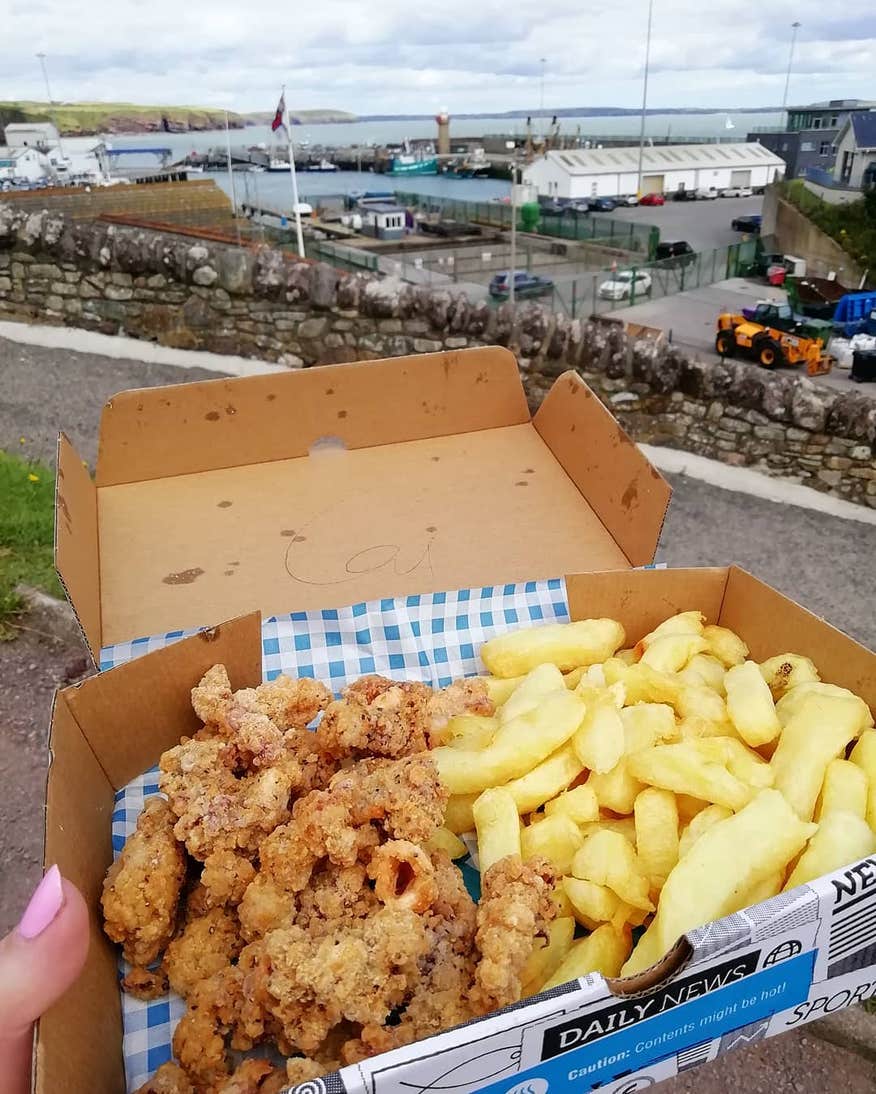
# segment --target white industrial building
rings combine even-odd
[[[719,190],[730,187],[765,187],[784,171],[785,163],[779,156],[758,143],[722,143],[644,147],[642,155],[642,193],[660,193],[670,195],[678,190],[715,189]],[[540,196],[571,200],[632,195],[637,193],[639,146],[586,149],[552,150],[523,169],[523,182],[535,186]]]

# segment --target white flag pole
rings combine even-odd
[[[294,155],[292,136],[292,131],[288,107],[286,105],[285,114],[285,122],[288,140],[288,149],[291,181],[298,252],[300,257],[305,258],[305,253],[301,222]],[[285,107],[285,86],[284,84],[282,95]]]
[[[227,154],[227,166],[230,190],[230,194],[233,212],[233,216],[237,217],[237,206],[232,166],[231,146],[230,139],[228,111],[225,109],[226,152]]]

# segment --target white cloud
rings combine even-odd
[[[545,106],[603,105],[636,106],[640,99],[647,0],[543,0],[524,9],[505,0],[444,0],[430,8],[401,0],[324,0],[320,3],[213,0],[85,0],[0,0],[0,98],[44,98],[44,89],[35,50],[45,50],[49,60],[54,96],[68,100],[124,100],[270,110],[283,80],[292,108],[335,107],[359,113],[429,112],[444,104],[454,111],[524,109],[538,106],[540,57],[546,58]],[[876,65],[876,17],[862,4],[855,18],[833,15],[820,0],[778,0],[755,8],[743,0],[655,0],[650,101],[651,106],[770,106],[781,102],[792,19],[802,21],[789,97],[794,101],[874,95],[873,72]]]

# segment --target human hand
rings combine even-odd
[[[17,927],[0,941],[0,1094],[28,1094],[31,1087],[33,1025],[36,1019],[61,997],[79,974],[84,964],[88,948],[88,913],[84,899],[76,887],[61,877],[57,866],[51,866],[37,887]]]

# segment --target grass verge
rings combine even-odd
[[[54,498],[54,473],[43,464],[27,462],[0,450],[0,640],[14,637],[14,618],[21,608],[20,599],[13,590],[18,583],[30,584],[60,599],[64,595],[54,569],[53,556]]]

